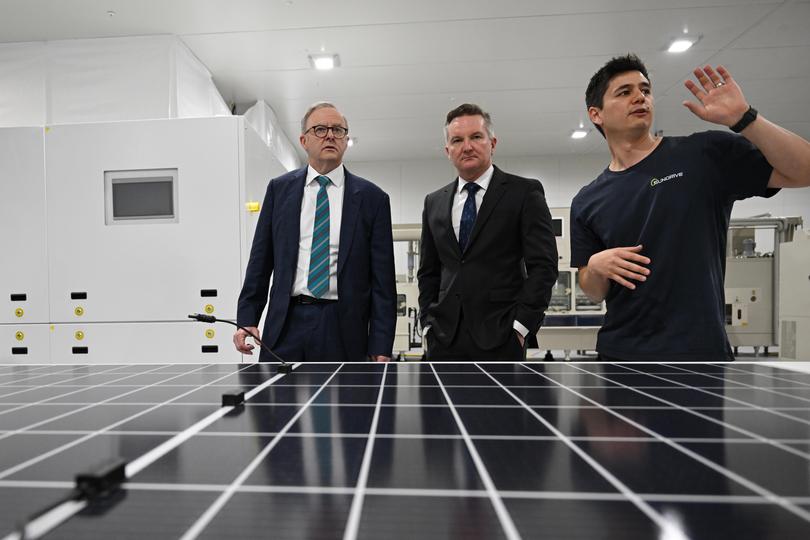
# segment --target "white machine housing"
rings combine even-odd
[[[76,124],[0,130],[0,217],[4,231],[16,231],[0,238],[0,247],[11,263],[0,266],[0,341],[0,362],[28,363],[165,362],[240,361],[231,341],[233,326],[196,324],[185,317],[190,313],[210,313],[220,318],[235,319],[236,303],[258,215],[268,180],[287,171],[242,116]],[[105,191],[105,172],[144,178],[157,169],[162,177],[174,170],[174,219],[138,219],[109,223]],[[254,201],[253,211],[246,210],[247,201]]]

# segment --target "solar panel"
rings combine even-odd
[[[210,365],[0,365],[0,539],[53,538],[552,538],[557,539],[810,538],[810,374],[774,364],[737,362],[732,364],[498,363],[296,364],[292,373],[279,375],[271,364]],[[91,499],[76,491],[76,474],[97,470],[100,464],[125,467],[126,482]],[[222,407],[222,394],[245,392],[245,404]]]

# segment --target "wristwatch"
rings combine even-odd
[[[740,120],[729,128],[735,133],[739,133],[743,130],[756,119],[758,115],[758,111],[751,106],[749,106],[748,110],[744,114]]]

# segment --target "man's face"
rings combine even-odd
[[[490,166],[497,140],[489,137],[485,127],[484,117],[478,115],[462,116],[453,119],[447,127],[447,139],[445,149],[448,157],[455,167],[462,179],[469,180],[474,180],[481,176]]]
[[[309,164],[319,172],[323,173],[333,169],[340,164],[347,147],[348,136],[341,139],[335,138],[332,131],[328,131],[325,138],[320,138],[316,136],[311,128],[315,126],[338,127],[347,128],[345,121],[339,111],[330,107],[326,107],[313,111],[307,121],[305,133],[300,136],[300,143],[307,153]]]
[[[637,132],[648,133],[652,127],[654,111],[654,99],[652,95],[650,82],[638,71],[632,71],[618,74],[611,80],[603,97],[603,108],[590,107],[588,111],[591,120],[596,124],[601,126],[605,133]]]

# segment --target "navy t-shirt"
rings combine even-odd
[[[772,169],[760,151],[744,137],[725,132],[709,131],[685,137],[665,137],[653,152],[632,167],[620,172],[606,170],[576,195],[571,206],[571,267],[586,266],[592,254],[611,248],[643,245],[642,254],[650,258],[650,274],[644,282],[635,281],[636,289],[630,290],[612,281],[606,297],[607,313],[597,341],[597,352],[618,359],[650,361],[720,361],[733,359],[725,331],[724,299],[725,245],[733,201],[755,196],[771,196],[779,190],[766,188]]]

